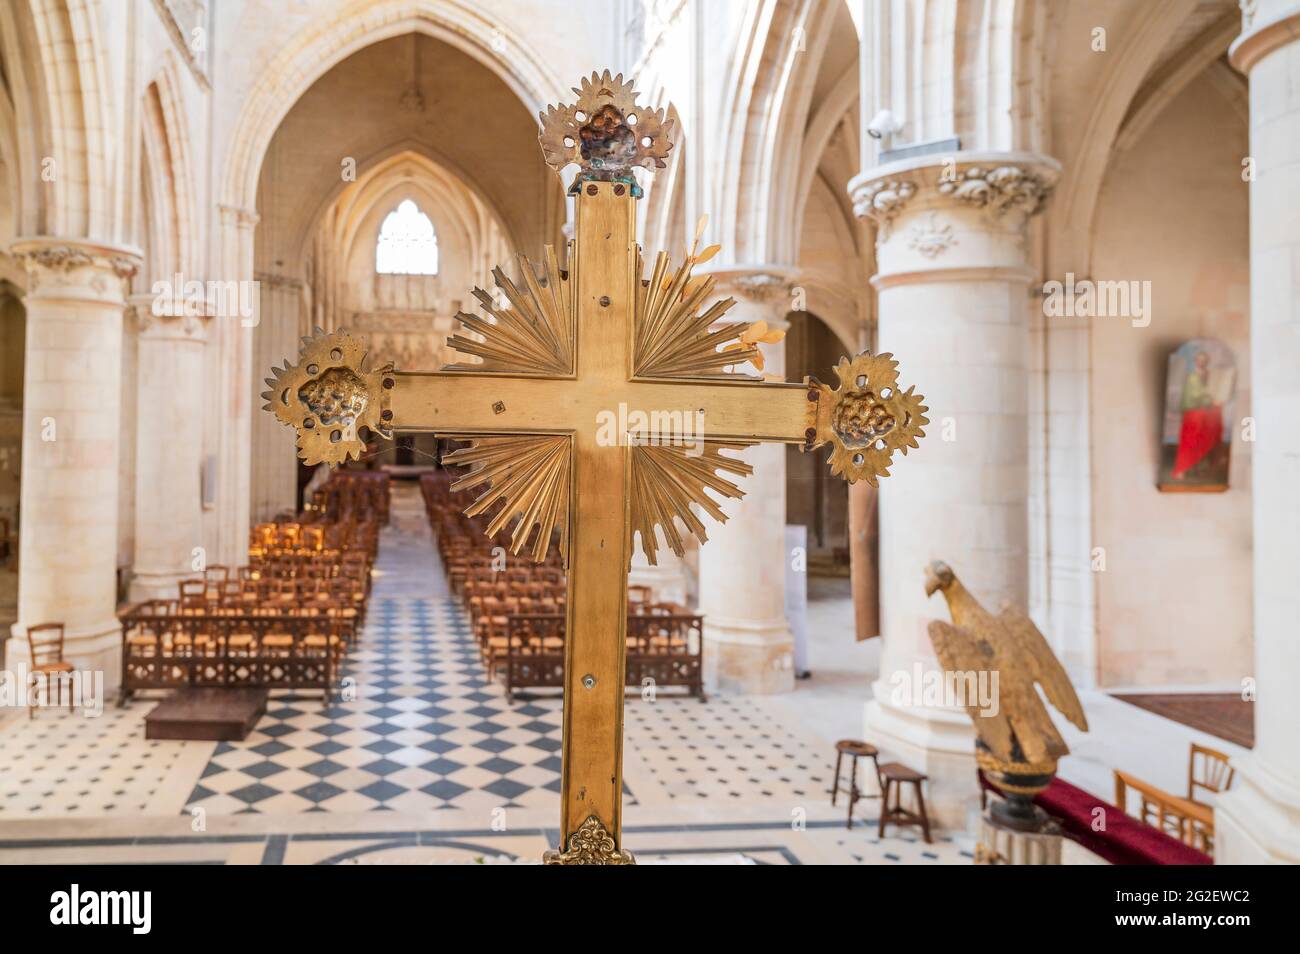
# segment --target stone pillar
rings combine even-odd
[[[926,395],[930,422],[921,450],[897,461],[891,477],[881,482],[879,521],[880,600],[883,643],[879,676],[866,712],[866,738],[931,778],[927,802],[942,825],[963,826],[968,798],[975,795],[974,729],[963,709],[921,706],[917,673],[939,668],[927,634],[929,620],[949,618],[942,597],[926,598],[923,570],[931,560],[944,559],[985,606],[995,610],[1003,598],[1025,607],[1028,581],[1028,294],[1034,276],[1026,256],[1026,222],[1042,205],[1060,171],[1055,161],[1035,155],[958,153],[955,157],[928,156],[869,170],[849,183],[857,213],[877,225],[878,350],[896,355],[904,383]]]
[[[220,209],[220,258],[225,300],[213,302],[213,320],[210,330],[214,345],[211,358],[215,389],[213,405],[209,409],[217,459],[213,531],[208,535],[216,546],[208,554],[208,562],[237,566],[246,563],[251,502],[252,410],[262,406],[255,383],[268,376],[269,368],[253,368],[253,341],[261,306],[253,279],[254,235],[259,216],[251,210],[222,205]],[[246,305],[253,305],[253,317],[242,313]]]
[[[636,550],[632,557],[629,575],[629,585],[649,585],[657,602],[672,602],[684,605],[687,601],[686,584],[686,570],[683,560],[661,543],[656,555],[656,565],[650,565],[641,551],[638,538]]]
[[[743,451],[743,458],[756,472],[738,481],[746,496],[741,500],[726,500],[722,505],[729,518],[725,524],[708,523],[708,538],[699,555],[699,610],[704,616],[704,663],[706,687],[713,693],[773,693],[793,690],[793,639],[784,611],[785,567],[789,558],[785,548],[785,446],[777,444],[760,444]],[[785,328],[790,304],[788,278],[778,269],[718,270],[718,297],[733,296],[737,302],[726,315],[727,320],[748,323],[764,319],[771,328]],[[763,373],[781,378],[784,373],[784,342],[762,346],[766,364]]]
[[[1251,270],[1251,391],[1257,438],[1252,451],[1254,558],[1255,747],[1249,756],[1233,762],[1238,771],[1233,788],[1216,802],[1216,860],[1222,863],[1300,863],[1300,746],[1294,737],[1300,722],[1300,699],[1294,688],[1300,677],[1300,641],[1295,637],[1300,603],[1294,577],[1300,562],[1300,432],[1300,301],[1295,293],[1300,281],[1300,96],[1300,4],[1294,0],[1260,0],[1243,18],[1243,32],[1230,50],[1231,63],[1249,76],[1251,157],[1256,171],[1250,186]]]
[[[267,386],[264,379],[270,375],[271,367],[281,367],[286,361],[296,361],[301,337],[309,332],[302,318],[303,281],[295,278],[260,272],[257,276],[259,290],[260,318],[253,337],[253,384],[255,413],[251,422],[253,452],[251,459],[251,519],[255,522],[270,520],[282,511],[295,511],[298,482],[298,453],[293,429],[284,427],[273,415],[259,410],[265,402],[260,396]]]
[[[138,251],[72,240],[42,238],[17,241],[11,251],[25,261],[28,277],[21,496],[21,525],[18,615],[8,647],[8,668],[31,662],[25,636],[28,625],[58,621],[65,625],[64,656],[80,668],[103,671],[106,690],[120,683],[120,624],[116,618],[122,326],[126,283],[139,265]]]
[[[135,557],[129,600],[176,599],[179,580],[193,576],[194,550],[202,545],[200,472],[203,452],[203,366],[208,327],[194,309],[176,309],[144,294],[130,296],[138,327],[137,376],[137,438],[135,508]]]

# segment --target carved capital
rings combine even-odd
[[[39,296],[56,292],[59,296],[121,303],[127,285],[139,266],[139,254],[133,249],[79,240],[48,237],[21,238],[10,247],[12,255],[22,262],[28,274],[28,293]]]
[[[33,249],[27,252],[24,257],[30,272],[32,264],[51,271],[65,271],[93,264],[94,258],[85,251],[77,247],[65,245],[52,245]]]
[[[939,193],[967,206],[985,210],[998,219],[1010,212],[1028,217],[1040,211],[1051,194],[1054,183],[1020,165],[1008,164],[993,166],[976,165],[961,169],[951,176],[941,175],[936,188]]]
[[[893,220],[918,190],[915,184],[911,179],[897,178],[885,178],[866,182],[852,192],[854,213],[858,216],[872,221],[877,227],[881,241],[887,240],[891,234]]]
[[[776,304],[789,297],[794,282],[792,273],[778,266],[750,267],[721,269],[711,273],[716,281],[716,291],[720,294],[730,295],[740,300],[762,304]]]
[[[127,315],[134,323],[135,330],[143,340],[205,341],[207,328],[202,311],[193,307],[184,307],[179,310],[167,308],[168,300],[148,294],[131,295],[127,305]]]
[[[1018,225],[1043,209],[1059,177],[1060,165],[1051,158],[1028,152],[959,152],[948,156],[925,155],[866,170],[849,183],[855,214],[877,225],[877,244],[889,242],[900,222],[910,223],[908,247],[932,259],[956,242],[955,235],[964,225],[954,223],[944,226],[933,214],[976,210],[995,222],[1004,218]],[[929,212],[931,227],[914,220]]]
[[[569,836],[567,848],[548,851],[544,854],[543,863],[549,865],[632,865],[636,862],[630,851],[618,847],[616,841],[597,816],[592,814]]]

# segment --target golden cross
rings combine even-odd
[[[700,310],[715,285],[712,277],[690,271],[717,251],[692,245],[682,266],[671,271],[662,252],[645,280],[635,230],[637,187],[632,166],[663,166],[672,124],[662,112],[638,107],[631,85],[607,72],[583,80],[575,106],[550,107],[542,117],[542,150],[556,171],[575,161],[582,168],[573,185],[577,224],[564,271],[548,246],[540,276],[522,255],[518,284],[493,270],[508,306],[475,289],[489,319],[458,315],[471,337],[456,334],[449,343],[480,361],[432,372],[364,369],[365,343],[341,331],[305,339],[302,357],[268,378],[267,408],[298,429],[300,454],[308,463],[339,462],[363,453],[362,427],[390,437],[394,431],[431,433],[472,442],[445,459],[472,467],[452,488],[485,487],[466,514],[496,511],[488,527],[491,535],[513,520],[512,550],[543,560],[555,536],[568,571],[562,762],[562,843],[545,860],[558,863],[631,863],[632,855],[621,847],[622,738],[628,574],[635,534],[651,564],[656,560],[656,530],[679,556],[685,551],[678,520],[703,542],[706,531],[694,507],[721,521],[725,516],[707,490],[732,498],[743,492],[721,473],[748,475],[749,465],[721,452],[763,441],[832,447],[831,469],[851,480],[884,476],[894,451],[916,446],[926,420],[921,396],[900,390],[892,358],[867,354],[840,361],[838,390],[816,381],[774,383],[726,369],[759,358],[756,342],[773,337],[758,326],[718,323],[733,299]]]

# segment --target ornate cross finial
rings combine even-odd
[[[601,74],[594,73],[573,90],[579,97],[573,105],[548,105],[546,113],[539,113],[542,127],[539,137],[545,160],[558,173],[567,166],[576,162],[582,169],[574,184],[583,180],[624,181],[632,184],[634,196],[639,190],[632,178],[632,168],[639,166],[652,169],[666,167],[664,160],[673,145],[670,136],[675,120],[665,117],[665,110],[644,108],[635,103],[637,94],[630,81],[624,82],[622,74],[613,77],[607,69]]]
[[[350,457],[359,460],[366,447],[359,432],[364,426],[386,438],[391,438],[388,393],[393,384],[391,363],[371,370],[365,367],[366,343],[340,330],[328,335],[318,327],[314,335],[302,337],[302,353],[297,365],[287,361],[266,380],[269,389],[260,395],[268,403],[262,408],[272,412],[281,422],[297,429],[299,455],[308,466],[320,463],[340,464]]]

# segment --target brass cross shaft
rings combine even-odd
[[[477,515],[497,506],[490,533],[517,518],[512,543],[516,553],[531,539],[532,558],[542,560],[557,528],[569,570],[565,650],[561,846],[549,859],[567,863],[628,863],[632,856],[621,848],[622,735],[628,573],[635,530],[652,562],[659,531],[680,554],[679,521],[704,540],[697,509],[723,521],[725,515],[707,491],[737,498],[743,490],[721,475],[750,473],[748,465],[718,452],[756,442],[800,443],[806,449],[829,443],[831,472],[876,485],[897,452],[916,447],[926,420],[921,396],[900,388],[892,356],[863,353],[834,368],[841,384],[767,382],[723,370],[758,354],[744,337],[758,325],[709,330],[727,303],[696,313],[713,285],[688,279],[696,248],[676,275],[667,275],[665,258],[658,259],[649,282],[642,282],[635,232],[635,192],[625,181],[578,180],[576,233],[566,276],[548,248],[544,278],[524,261],[523,288],[496,274],[513,307],[494,307],[486,293],[475,290],[494,320],[460,317],[479,338],[456,336],[451,343],[484,363],[435,372],[397,372],[389,365],[366,371],[366,343],[342,331],[305,338],[299,363],[276,370],[267,380],[266,409],[297,429],[300,454],[307,463],[340,462],[363,452],[362,430],[424,432],[472,441],[450,461],[478,466],[461,484],[488,488],[466,512]],[[740,337],[736,353],[716,348]]]
[[[582,170],[569,192],[576,197],[577,228],[566,275],[549,247],[542,276],[524,259],[519,284],[493,272],[510,306],[497,305],[481,288],[473,291],[490,318],[459,314],[465,332],[450,339],[452,347],[483,362],[437,372],[395,372],[391,364],[366,369],[366,343],[341,330],[305,337],[299,363],[277,368],[267,380],[266,409],[297,430],[300,456],[309,464],[360,458],[367,429],[389,438],[393,431],[422,431],[471,441],[448,459],[473,468],[456,486],[487,488],[465,512],[475,516],[497,506],[489,534],[517,519],[511,543],[516,554],[531,540],[532,558],[543,561],[556,529],[568,570],[562,782],[562,841],[546,861],[567,864],[627,864],[633,859],[621,846],[622,734],[628,575],[634,532],[652,563],[659,533],[679,555],[685,548],[678,524],[705,540],[700,513],[726,520],[712,493],[735,498],[744,492],[722,474],[750,474],[750,467],[726,453],[756,442],[801,443],[805,450],[829,444],[831,473],[877,485],[898,453],[916,447],[927,422],[922,396],[900,388],[893,356],[864,353],[838,362],[836,389],[811,379],[797,385],[732,375],[726,368],[762,360],[757,344],[781,339],[761,321],[743,325],[721,322],[730,300],[702,309],[714,283],[690,272],[718,252],[719,245],[700,250],[703,218],[681,268],[671,272],[662,253],[644,283],[635,232],[636,168],[665,169],[675,122],[665,109],[639,106],[631,83],[607,70],[582,79],[573,104],[552,105],[539,115],[542,155],[557,173],[572,163]]]
[[[562,778],[562,849],[575,831],[594,814],[619,846],[621,826],[622,746],[628,572],[631,555],[628,437],[803,442],[817,412],[806,387],[796,384],[635,378],[633,371],[634,318],[638,253],[635,232],[635,200],[630,191],[609,182],[592,182],[577,195],[576,237],[568,275],[576,308],[576,357],[573,375],[553,377],[461,371],[392,373],[388,399],[393,430],[433,432],[448,437],[491,434],[568,434],[572,443]],[[601,413],[617,415],[620,404],[645,412],[669,412],[663,419],[684,421],[692,428],[700,411],[705,433],[619,435],[616,444],[600,438]]]

